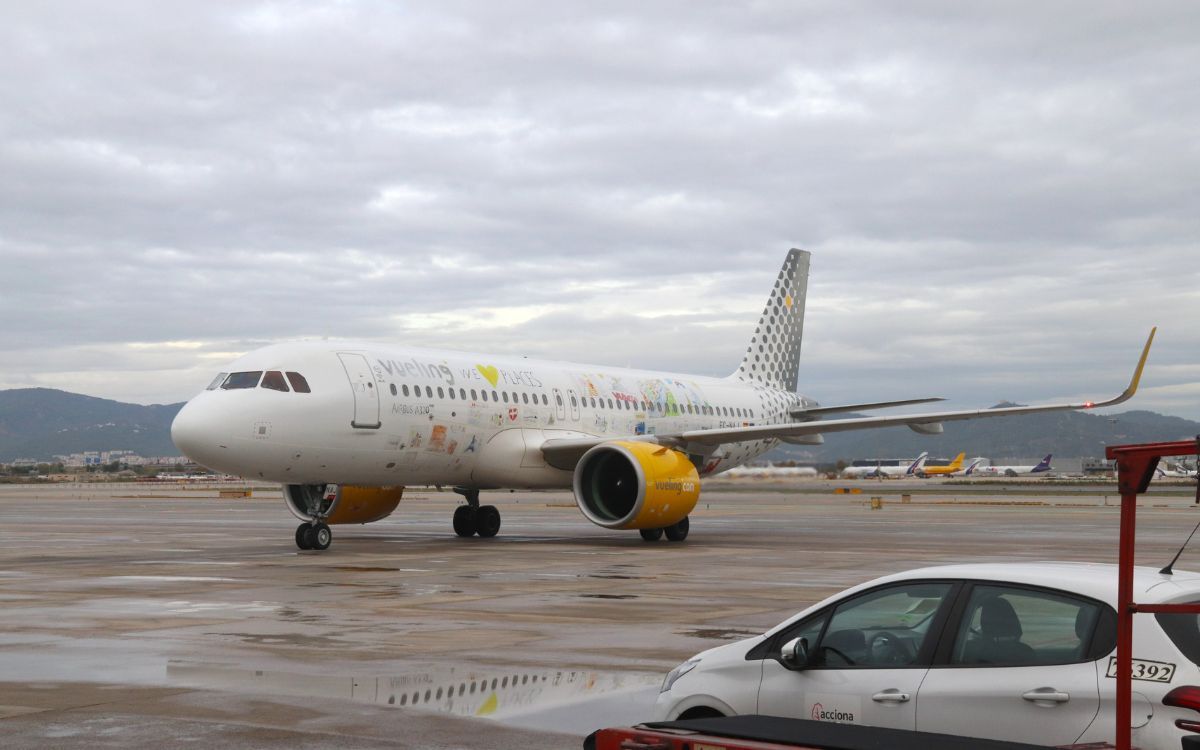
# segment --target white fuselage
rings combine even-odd
[[[551,439],[679,433],[686,430],[783,423],[801,400],[799,395],[737,380],[447,351],[340,342],[277,344],[249,353],[230,365],[229,373],[299,373],[310,386],[309,394],[257,386],[227,389],[216,383],[189,402],[176,419],[172,433],[178,447],[199,463],[220,471],[289,484],[330,483],[382,486],[394,485],[535,488],[571,487],[572,472],[547,466],[539,446]],[[776,439],[727,444],[702,459],[701,475],[712,474],[749,461],[776,446]]]

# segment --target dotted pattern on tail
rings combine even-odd
[[[788,254],[755,331],[746,354],[735,375],[739,380],[756,382],[771,388],[791,391],[796,389],[810,258],[810,252],[792,248]]]

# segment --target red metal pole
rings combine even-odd
[[[1132,647],[1133,615],[1132,587],[1135,543],[1137,493],[1123,493],[1120,518],[1120,533],[1118,575],[1118,609],[1116,683],[1116,732],[1115,743],[1117,750],[1131,750]]]

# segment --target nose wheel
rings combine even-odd
[[[302,550],[326,550],[332,542],[332,532],[328,525],[323,522],[316,523],[303,523],[298,526],[295,533],[295,540],[298,548]]]
[[[460,505],[455,509],[452,522],[455,533],[460,537],[470,537],[476,535],[482,538],[490,538],[496,536],[501,526],[501,517],[497,507],[479,504],[479,489],[458,487],[453,490],[466,498],[467,505]]]

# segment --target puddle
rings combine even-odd
[[[331,569],[346,572],[400,572],[401,568],[383,567],[351,566],[335,566]]]
[[[734,640],[738,640],[749,637],[761,635],[763,631],[748,630],[733,628],[724,629],[718,628],[711,628],[709,629],[698,629],[683,631],[675,631],[676,635],[705,639]]]
[[[114,615],[140,615],[150,617],[159,617],[169,615],[215,615],[272,613],[279,609],[279,605],[273,602],[261,601],[237,602],[145,599],[127,598],[96,598],[81,602],[76,605],[82,611],[93,614]]]
[[[126,575],[124,576],[108,576],[95,579],[94,583],[163,583],[186,582],[241,582],[240,579],[222,577],[200,576],[141,575]]]
[[[547,730],[586,733],[606,724],[635,723],[650,719],[662,676],[654,674],[488,667],[444,667],[390,676],[361,676],[295,673],[173,660],[167,664],[167,678],[174,683],[209,688],[342,699],[470,717],[482,717],[517,726]]]

